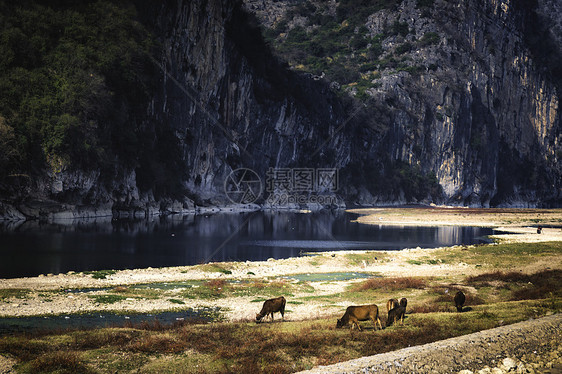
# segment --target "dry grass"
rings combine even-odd
[[[83,373],[83,374],[96,373],[96,371],[90,368],[82,362],[79,352],[69,351],[54,351],[37,357],[29,363],[30,371],[34,373],[49,373],[54,372],[62,374],[66,374]]]
[[[408,289],[423,289],[427,286],[427,282],[424,278],[408,277],[397,277],[395,278],[372,278],[358,284],[354,286],[351,290],[357,292],[369,290],[390,291],[394,291]]]
[[[506,272],[496,271],[494,272],[485,273],[475,276],[471,276],[466,279],[466,283],[473,285],[480,285],[483,283],[496,281],[511,282],[525,282],[529,280],[529,276],[523,273],[519,272]]]
[[[562,270],[545,270],[532,274],[527,274],[519,272],[502,272],[498,271],[467,278],[467,283],[476,287],[486,287],[505,288],[511,290],[511,296],[508,300],[532,300],[553,297],[558,297],[562,296]]]
[[[159,362],[159,372],[177,372],[176,367],[169,366],[183,359],[205,364],[196,370],[202,373],[287,373],[310,368],[317,365],[326,365],[363,356],[376,354],[465,334],[496,326],[500,323],[510,323],[536,315],[559,311],[561,302],[537,301],[492,304],[464,313],[446,313],[443,304],[428,302],[410,307],[403,326],[395,326],[382,330],[374,330],[371,323],[362,323],[364,331],[335,328],[335,317],[298,322],[280,322],[256,325],[255,323],[165,324],[155,321],[125,328],[110,328],[85,331],[63,332],[32,336],[0,337],[0,353],[10,355],[21,361],[21,373],[34,373],[47,372],[68,373],[72,372],[89,373],[98,368],[103,357],[109,358],[103,361],[103,372],[118,372],[126,362],[128,372],[143,372],[145,364]]]

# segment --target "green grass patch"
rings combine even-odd
[[[183,300],[175,299],[168,299],[169,302],[176,304],[184,305],[186,303],[182,301]]]
[[[410,259],[411,260],[407,260],[407,264],[408,263],[412,265],[422,265],[423,263],[423,262],[418,260],[414,260]]]
[[[226,269],[226,265],[224,264],[210,263],[211,264],[206,264],[197,266],[197,268],[203,271],[208,272],[216,272],[229,275],[232,274],[232,270]]]
[[[452,264],[461,262],[484,269],[499,269],[506,270],[518,268],[535,262],[539,259],[545,259],[552,257],[554,261],[560,261],[557,257],[562,254],[562,242],[545,242],[541,243],[510,243],[490,244],[471,246],[461,249],[448,249],[434,252],[434,256],[444,262]]]
[[[113,304],[122,301],[126,299],[126,297],[121,295],[92,295],[94,296],[90,296],[94,301],[95,303],[100,304]]]
[[[106,276],[112,275],[117,273],[117,270],[101,270],[97,271],[86,271],[82,273],[86,275],[90,275],[95,279],[105,279],[108,277]]]
[[[214,279],[200,283],[184,290],[179,293],[180,297],[191,299],[218,299],[228,297],[258,296],[265,299],[273,297],[282,296],[288,297],[292,296],[297,292],[312,292],[313,288],[306,282],[292,282],[285,279],[276,279],[269,280],[257,280],[229,281],[222,279]]]
[[[5,299],[12,298],[24,299],[32,291],[28,289],[0,289],[0,300],[4,301]]]
[[[365,253],[349,253],[345,255],[345,259],[346,259],[349,265],[354,266],[362,265],[365,263],[372,263],[385,262],[389,260],[390,255],[386,253],[382,252],[367,252]]]

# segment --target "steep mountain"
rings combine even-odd
[[[439,202],[479,206],[549,206],[561,204],[561,191],[559,94],[562,86],[560,24],[560,2],[549,0],[519,2],[491,0],[317,1],[297,0],[193,1],[71,2],[54,0],[48,4],[29,1],[16,6],[0,2],[3,56],[0,84],[16,93],[0,101],[1,193],[0,214],[14,217],[79,216],[117,213],[138,214],[179,211],[198,205],[222,205],[229,202],[223,190],[230,171],[243,167],[253,169],[265,182],[268,171],[324,168],[340,172],[336,194],[348,204]]]
[[[383,1],[342,0],[337,2],[305,1],[276,1],[246,0],[246,6],[262,20],[266,36],[279,54],[289,61],[293,69],[312,73],[332,81],[334,86],[363,101],[366,106],[380,105],[384,114],[377,119],[383,129],[383,142],[377,143],[370,140],[359,158],[364,166],[373,165],[373,158],[365,158],[374,147],[393,161],[419,166],[424,172],[434,173],[448,201],[476,205],[533,205],[560,200],[560,121],[559,98],[562,70],[558,61],[561,55],[559,1],[425,1],[419,0]],[[356,185],[374,185],[367,181]]]

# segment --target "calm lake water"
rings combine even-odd
[[[249,213],[228,213],[171,217],[157,217],[147,220],[114,220],[108,219],[52,223],[27,222],[22,224],[0,223],[0,278],[10,278],[52,273],[56,274],[71,271],[87,271],[107,269],[126,269],[200,264],[212,261],[252,261],[293,257],[316,251],[361,249],[366,250],[399,250],[405,248],[446,246],[487,242],[485,236],[493,233],[492,229],[469,227],[417,227],[365,225],[351,222],[358,216],[344,211],[308,213],[258,211]]]

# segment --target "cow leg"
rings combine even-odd
[[[376,319],[381,330],[383,329],[382,326],[379,316],[378,318],[378,315]],[[375,325],[375,330],[376,328],[376,323]]]

